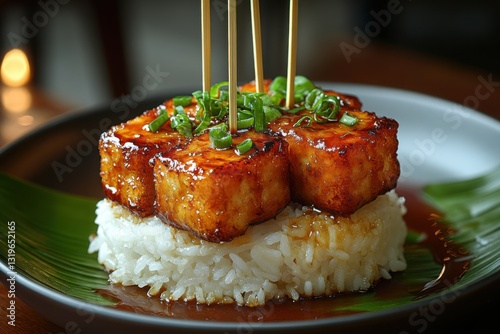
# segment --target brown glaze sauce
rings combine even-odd
[[[147,288],[127,287],[119,285],[110,285],[108,289],[100,290],[99,293],[117,302],[116,308],[122,310],[138,313],[179,319],[240,322],[268,322],[275,321],[308,320],[329,317],[343,316],[356,313],[352,311],[344,311],[332,310],[352,305],[356,302],[356,298],[360,293],[376,294],[377,298],[390,300],[396,296],[412,294],[417,299],[446,288],[458,281],[468,269],[469,262],[466,258],[468,253],[463,247],[450,241],[448,236],[454,232],[444,224],[439,222],[439,213],[420,198],[421,189],[415,186],[410,187],[401,187],[397,189],[398,194],[406,198],[407,213],[405,219],[409,229],[427,235],[426,239],[420,242],[421,245],[430,249],[437,264],[442,265],[441,273],[432,281],[422,285],[417,291],[411,291],[397,280],[382,280],[374,287],[367,292],[363,292],[295,301],[287,299],[269,301],[264,306],[255,308],[240,306],[234,304],[220,305],[204,305],[193,302],[161,302],[158,297],[148,297]],[[403,273],[393,273],[394,277]]]

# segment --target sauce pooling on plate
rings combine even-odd
[[[373,288],[366,292],[356,292],[349,294],[340,294],[333,297],[323,297],[299,300],[294,302],[288,299],[268,301],[264,306],[254,308],[229,304],[206,305],[193,302],[163,302],[156,298],[147,296],[147,288],[143,288],[115,285],[110,285],[109,288],[100,290],[99,293],[117,302],[116,308],[122,310],[138,313],[179,319],[240,322],[258,322],[306,320],[347,315],[362,312],[348,308],[356,303],[360,296],[364,297],[370,294],[374,295],[377,299],[388,302],[404,296],[408,301],[421,298],[449,287],[458,281],[466,272],[470,263],[468,251],[449,239],[454,231],[440,221],[440,214],[421,199],[419,195],[421,189],[414,187],[397,188],[397,193],[406,199],[407,214],[405,220],[409,230],[425,236],[422,240],[418,242],[418,246],[429,250],[433,256],[437,268],[442,267],[436,273],[435,278],[418,286],[410,286],[397,278],[406,273],[393,273],[393,280],[382,280]]]

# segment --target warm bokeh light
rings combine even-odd
[[[22,50],[18,49],[13,49],[6,53],[3,59],[0,70],[2,81],[6,86],[15,87],[19,87],[24,85],[29,82],[30,76],[30,67],[28,59],[26,55]]]
[[[21,126],[29,126],[33,125],[34,121],[34,117],[31,115],[26,115],[22,116],[17,119],[17,123]]]
[[[5,87],[1,93],[1,98],[2,104],[5,110],[11,113],[19,114],[27,111],[31,106],[32,101],[32,97],[27,87],[19,87],[15,88],[11,87]]]

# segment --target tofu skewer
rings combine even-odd
[[[237,130],[237,45],[236,12],[236,0],[228,0],[228,65],[229,87],[229,120],[228,118],[229,131],[231,134],[235,134]]]
[[[106,197],[122,205],[141,217],[156,215],[166,223],[191,232],[200,238],[214,242],[225,242],[243,234],[250,225],[260,223],[273,218],[291,201],[341,215],[348,215],[396,186],[400,171],[397,155],[397,122],[362,110],[360,101],[355,97],[332,91],[321,91],[320,95],[334,98],[336,111],[334,118],[317,121],[302,125],[304,119],[312,120],[312,111],[290,99],[295,99],[295,62],[297,10],[297,0],[290,1],[290,43],[286,98],[275,108],[279,115],[268,121],[260,104],[260,117],[254,109],[255,125],[238,129],[237,98],[251,98],[243,93],[254,92],[251,103],[262,102],[262,93],[271,99],[276,92],[270,91],[270,80],[264,80],[261,88],[256,70],[256,80],[236,89],[236,4],[234,0],[228,0],[229,21],[228,25],[229,99],[215,102],[228,104],[228,114],[215,119],[211,116],[212,94],[207,87],[210,76],[208,56],[210,52],[208,10],[209,2],[202,0],[203,33],[203,103],[193,94],[181,107],[175,105],[173,99],[127,122],[113,127],[100,138],[102,188]],[[229,123],[228,139],[232,143],[222,149],[213,145],[211,129]],[[179,132],[175,120],[180,108],[186,127],[205,125],[198,133],[186,135]],[[234,147],[245,142],[250,144],[248,153],[242,154],[235,151]],[[346,116],[356,121],[349,125],[340,122]],[[164,120],[153,130],[150,126],[160,118]],[[305,94],[309,94],[318,87],[311,87]],[[255,56],[256,67],[262,62]],[[293,110],[298,104],[301,111]]]
[[[296,73],[297,38],[298,22],[298,0],[290,0],[289,11],[289,25],[288,48],[288,54],[287,77],[287,84],[286,107],[292,109],[295,103],[294,100],[294,84]]]
[[[253,49],[255,78],[256,92],[260,93],[264,91],[264,79],[263,70],[262,49],[261,34],[260,15],[260,11],[259,0],[251,0],[252,31]]]
[[[210,12],[210,0],[201,0],[201,14],[202,28],[201,32],[202,40],[202,87],[203,91],[209,91],[211,84],[211,35]]]

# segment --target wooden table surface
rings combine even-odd
[[[367,48],[360,53],[353,55],[350,64],[339,54],[325,52],[325,58],[317,63],[322,66],[312,70],[309,76],[315,80],[372,84],[376,85],[394,87],[420,92],[470,106],[500,120],[500,81],[487,71],[478,69],[464,67],[456,64],[430,58],[404,50],[398,50],[383,46]],[[68,333],[72,331],[53,324],[41,316],[24,301],[16,299],[16,324],[15,328],[7,324],[6,309],[8,303],[6,282],[0,285],[0,333]],[[495,310],[497,304],[496,300],[484,300],[484,309],[474,310],[473,315],[462,329],[485,329],[497,320],[493,318],[491,310]],[[54,115],[65,111],[65,107],[57,107],[54,103],[48,119]],[[499,298],[498,290],[492,293],[492,297]]]

